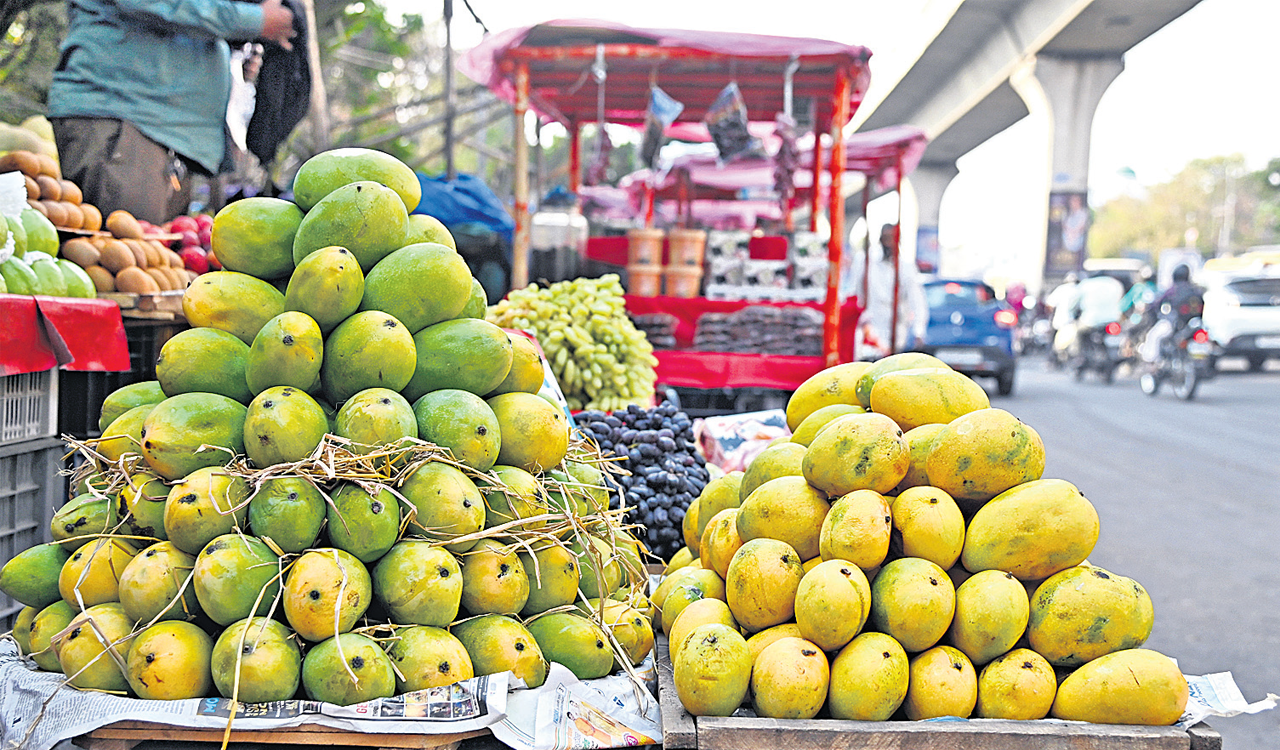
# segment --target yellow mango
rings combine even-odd
[[[906,431],[927,424],[946,424],[967,413],[990,407],[990,401],[984,389],[966,375],[947,368],[934,368],[909,369],[888,373],[876,380],[869,394],[871,411],[889,416]]]
[[[1021,580],[1039,579],[1076,565],[1086,558],[1096,543],[1100,527],[1096,510],[1074,485],[1058,478],[1031,481],[1015,486],[988,502],[970,520],[961,557],[962,565],[971,572],[993,569],[1009,572]]]
[[[1179,719],[1185,709],[1189,694],[1186,680],[1172,660],[1159,652],[1143,649],[1128,649],[1103,656],[1084,665],[1068,676],[1059,686],[1050,714],[1058,719],[1099,723],[1160,726],[1171,725]]]

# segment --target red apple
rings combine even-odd
[[[215,254],[212,252],[208,252],[206,257],[210,270],[222,270],[223,266],[217,259]]]
[[[197,226],[201,229],[211,228],[214,222],[214,217],[209,214],[201,213],[196,216],[195,219]]]
[[[198,232],[188,230],[181,232],[181,243],[182,247],[199,247],[201,244],[199,239]]]
[[[207,273],[210,269],[210,262],[203,251],[195,247],[186,247],[179,253],[186,268],[200,274]]]
[[[207,227],[201,228],[197,235],[199,244],[206,249],[211,249],[211,227]]]
[[[181,233],[185,231],[198,232],[199,226],[195,219],[189,216],[182,215],[175,218],[171,221],[169,231],[173,233]]]

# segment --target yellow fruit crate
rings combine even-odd
[[[993,719],[869,722],[834,720],[787,720],[752,717],[694,717],[684,710],[675,691],[673,670],[665,636],[659,636],[656,643],[664,750],[760,750],[768,747],[789,750],[951,750],[1111,750],[1222,750],[1222,736],[1203,722],[1187,730],[1174,727],[1155,727]]]

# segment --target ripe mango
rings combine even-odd
[[[946,364],[932,355],[916,352],[906,352],[887,356],[871,364],[861,373],[854,387],[857,403],[865,409],[871,409],[871,392],[877,381],[889,373],[918,368],[932,368],[951,369]]]
[[[812,376],[798,387],[787,402],[786,413],[787,426],[794,434],[805,419],[820,408],[834,404],[859,405],[856,393],[856,386],[863,373],[871,367],[871,363],[863,362],[853,362],[830,367]]]
[[[30,625],[29,632],[29,652],[37,665],[43,670],[49,672],[61,672],[61,667],[57,653],[62,641],[53,644],[53,637],[63,631],[75,616],[79,610],[64,600],[60,599],[37,612]]]
[[[794,622],[789,622],[769,627],[751,635],[746,640],[753,665],[755,660],[763,649],[780,639],[788,637],[803,638],[799,625]]]
[[[394,695],[396,686],[394,670],[390,659],[379,644],[366,636],[354,633],[342,633],[310,648],[303,660],[301,674],[302,687],[310,699],[345,706]]]
[[[519,613],[526,617],[558,607],[571,604],[575,601],[580,582],[580,570],[576,556],[564,545],[550,541],[532,542],[533,553],[521,548],[517,553],[529,581],[529,594],[525,604]]]
[[[484,396],[491,397],[506,393],[519,392],[537,394],[542,387],[545,377],[544,365],[537,344],[527,336],[519,334],[507,334],[512,347],[512,364],[505,378],[492,390]],[[479,283],[473,280],[473,301],[475,298],[475,288]],[[479,317],[483,317],[484,311],[482,305]],[[468,307],[473,303],[469,302]]]
[[[474,393],[458,389],[441,389],[425,394],[415,400],[412,409],[417,425],[417,434],[420,439],[449,449],[456,460],[478,471],[485,472],[493,468],[501,449],[501,431],[496,415],[486,402]]]
[[[160,477],[149,471],[136,471],[128,477],[128,484],[120,490],[118,512],[124,516],[129,530],[135,535],[167,540],[167,535],[163,527],[164,515],[169,488]]]
[[[415,401],[424,395],[442,389],[458,389],[480,396],[493,391],[508,374],[512,361],[512,348],[508,334],[493,324],[483,320],[463,318],[436,323],[423,328],[413,335],[418,362],[412,378],[404,390],[406,398]]]
[[[936,646],[912,658],[909,664],[909,680],[907,694],[903,704],[907,718],[914,721],[947,716],[967,718],[972,714],[977,701],[977,677],[973,666],[961,651],[948,646]]]
[[[1189,694],[1186,680],[1172,659],[1157,651],[1135,648],[1107,654],[1085,664],[1070,674],[1058,687],[1051,711],[1053,717],[1066,720],[1098,723],[1161,726],[1170,725],[1178,721],[1185,709]]]
[[[1007,571],[1021,580],[1041,579],[1078,564],[1089,555],[1097,541],[1100,526],[1096,510],[1073,484],[1059,479],[1033,480],[1016,486],[1002,493],[983,506],[970,520],[961,559],[963,566],[971,572],[990,569]]]
[[[513,618],[498,614],[488,614],[466,620],[452,626],[451,633],[463,644],[471,658],[476,676],[511,671],[530,688],[540,687],[545,681],[548,665],[536,640],[526,628]]]
[[[398,392],[407,385],[416,366],[415,345],[409,331],[392,316],[376,311],[367,311],[354,314],[338,325],[325,341],[321,374],[325,394],[334,404],[339,404],[361,391],[370,388],[384,388]]]
[[[867,620],[870,610],[871,588],[866,576],[858,566],[844,560],[830,560],[819,564],[804,575],[797,589],[795,605],[795,619],[804,638],[828,652],[839,650],[856,637]]]
[[[292,256],[295,264],[300,264],[314,251],[333,246],[345,247],[354,255],[366,275],[377,263],[402,246],[406,238],[407,214],[399,195],[391,189],[372,181],[358,181],[337,188],[320,199],[304,216],[294,237]]]
[[[696,513],[698,521],[695,536],[700,540],[711,520],[722,510],[740,507],[742,501],[741,484],[746,474],[740,471],[731,471],[710,481],[705,485],[695,502],[698,508]]]
[[[805,418],[795,430],[789,441],[807,448],[819,432],[835,419],[851,414],[864,413],[864,409],[858,405],[846,404],[833,404],[821,407]]]
[[[569,429],[565,413],[549,402],[533,394],[521,393],[508,393],[486,399],[497,418],[503,438],[497,462],[504,465],[516,466],[532,473],[552,469],[563,461],[568,449]]]
[[[399,500],[388,488],[380,488],[374,496],[358,485],[343,483],[330,497],[330,502],[326,504],[321,500],[321,519],[327,517],[327,533],[331,545],[349,553],[367,565],[376,561],[392,548],[399,538],[401,516]]]
[[[675,687],[681,704],[694,716],[729,716],[741,705],[750,685],[752,664],[745,640],[736,630],[722,624],[707,624],[694,629],[689,635],[673,665]]]
[[[623,571],[613,547],[606,541],[589,534],[584,537],[576,536],[569,545],[569,550],[578,558],[580,574],[579,588],[587,599],[605,597],[618,589],[622,584]]]
[[[765,538],[749,540],[735,553],[730,563],[726,580],[727,602],[736,621],[747,631],[754,632],[793,619],[795,595],[802,577],[802,561],[794,549],[784,542]]]
[[[257,468],[266,468],[277,464],[298,462],[311,456],[328,431],[328,420],[322,407],[307,392],[292,386],[273,386],[258,393],[248,406],[243,427],[244,451]]]
[[[530,518],[552,512],[541,498],[541,486],[535,477],[522,469],[510,466],[497,465],[491,469],[503,485],[485,485],[482,489],[485,505],[485,528],[491,528],[523,518]],[[524,529],[539,529],[546,526],[546,521],[520,525]]]
[[[688,636],[695,628],[705,624],[719,623],[736,629],[737,625],[726,603],[722,600],[711,598],[703,598],[692,602],[683,608],[672,624],[668,637],[670,657],[673,661],[677,658],[680,650]]]
[[[367,454],[405,438],[418,438],[417,424],[412,407],[407,400],[397,392],[386,388],[375,387],[362,390],[353,395],[339,408],[335,422],[335,434],[351,441],[349,449],[358,454]]]
[[[278,558],[265,543],[255,537],[227,533],[210,541],[198,555],[192,573],[192,583],[201,607],[216,622],[223,626],[250,616],[263,616],[270,612],[280,589]]]
[[[201,468],[223,466],[237,454],[244,452],[244,424],[247,410],[244,405],[222,395],[207,393],[186,393],[171,397],[155,406],[145,418],[141,432],[141,454],[154,472],[168,481],[180,479]],[[217,447],[196,452],[203,444]]]
[[[770,718],[793,719],[810,719],[817,715],[825,702],[829,687],[830,677],[829,664],[820,647],[808,640],[797,638],[783,638],[763,649],[753,663],[750,684],[753,708],[758,716]]]
[[[206,467],[193,472],[171,487],[166,504],[164,524],[168,538],[179,549],[189,554],[198,554],[213,539],[243,525],[247,516],[248,484],[242,478],[230,476],[220,468]]]
[[[472,275],[464,259],[454,250],[433,242],[406,245],[400,244],[371,268],[365,266],[365,287],[359,310],[378,310],[397,317],[414,335],[430,326],[457,318],[470,299]],[[496,386],[505,377],[508,364],[490,387]]]
[[[880,633],[868,632],[857,636],[832,659],[830,667],[830,683],[827,699],[832,718],[861,721],[886,721],[899,709],[907,694],[909,682],[908,656],[900,644],[890,636]]]
[[[530,588],[528,576],[514,548],[492,539],[481,539],[462,559],[462,575],[463,583],[461,604],[470,614],[517,614],[527,602]]]
[[[33,607],[27,605],[18,614],[14,621],[12,635],[18,646],[20,655],[29,655],[33,652],[30,643],[30,629],[35,617],[40,611]]]
[[[549,661],[559,663],[569,668],[578,679],[586,680],[603,677],[609,674],[614,660],[608,637],[595,622],[579,615],[567,612],[557,612],[534,618],[526,627],[537,642],[545,658]]]
[[[847,415],[832,422],[816,436],[808,448],[802,463],[803,475],[809,483],[833,497],[845,495],[859,489],[871,489],[883,494],[893,490],[905,476],[910,464],[910,453],[901,429],[894,421],[883,415],[868,413]]]
[[[194,567],[195,557],[180,550],[170,542],[164,541],[147,547],[129,561],[119,578],[119,600],[130,619],[145,624],[158,620],[193,620],[202,613],[194,588],[187,583]]]
[[[371,579],[364,565],[350,553],[334,548],[322,548],[306,551],[292,563],[282,590],[283,611],[289,624],[300,637],[309,641],[316,642],[350,631],[368,608],[372,595]]]
[[[706,526],[699,546],[702,562],[722,578],[727,577],[729,565],[733,556],[744,543],[738,532],[737,525],[738,508],[728,508],[717,513]]]
[[[977,698],[974,715],[983,718],[1022,720],[1037,720],[1048,715],[1056,695],[1057,683],[1053,669],[1043,656],[1030,649],[1021,648],[1012,650],[988,663],[979,674]]]
[[[318,389],[323,353],[323,339],[319,325],[307,314],[295,311],[286,311],[267,321],[255,337],[245,360],[245,381],[251,393],[256,396],[272,386],[289,386],[312,393]]]
[[[192,328],[209,327],[222,330],[234,335],[247,345],[251,345],[257,334],[267,321],[284,311],[284,295],[269,283],[245,274],[232,271],[217,271],[201,274],[187,288],[183,298],[183,313]]]
[[[271,539],[282,551],[296,553],[313,546],[326,518],[327,504],[317,488],[310,482],[300,477],[279,477],[264,481],[249,502],[247,518],[255,536]],[[336,503],[340,491],[333,496]]]
[[[1134,580],[1097,567],[1081,565],[1060,572],[1048,578],[1037,589],[1031,601],[1028,635],[1031,646],[1055,666],[1078,666],[1112,652],[1141,647],[1151,633],[1154,616],[1152,602],[1144,588]]]
[[[742,503],[755,489],[770,480],[785,476],[802,476],[801,464],[807,448],[792,442],[783,442],[766,448],[751,461],[744,474],[739,489],[739,498]]]
[[[258,703],[293,699],[299,685],[302,657],[297,641],[283,623],[263,617],[254,617],[237,621],[227,626],[215,642],[211,657],[211,668],[214,685],[223,697],[235,697],[243,703]]]
[[[119,539],[111,539],[103,537],[89,541],[72,553],[59,571],[58,588],[62,599],[78,609],[92,607],[98,604],[119,601],[119,579],[128,564],[139,551],[132,545]]]
[[[891,417],[905,432],[926,424],[946,424],[958,417],[973,411],[990,407],[989,399],[984,389],[970,378],[947,367],[926,367],[909,369],[886,373],[875,380],[869,397],[871,410]]]
[[[975,667],[982,666],[1012,649],[1026,631],[1029,615],[1029,607],[1026,592],[1021,583],[1008,572],[988,570],[976,573],[957,588],[955,595],[955,611],[948,635],[950,644],[964,653]]]
[[[956,418],[935,436],[925,467],[930,484],[947,492],[969,513],[981,506],[984,502],[1017,485],[1040,479],[1044,469],[1044,445],[1038,433],[1005,410],[989,408],[977,410]]]
[[[364,275],[356,258],[345,247],[329,246],[315,251],[299,262],[289,279],[284,296],[285,310],[302,312],[312,318],[326,335],[345,319],[357,311],[364,292]]]
[[[484,500],[475,484],[460,470],[441,462],[429,462],[417,469],[402,482],[400,492],[411,507],[410,533],[420,534],[432,540],[446,541],[473,534],[483,528],[486,516]],[[445,549],[460,554],[476,546],[477,539],[446,543]]]
[[[934,563],[918,558],[900,558],[885,565],[872,582],[870,622],[875,629],[893,637],[909,652],[920,652],[930,648],[943,637],[951,623],[955,607],[955,592],[950,579],[944,571]]]
[[[423,540],[406,539],[396,544],[377,562],[372,571],[373,594],[386,610],[392,622],[399,624],[411,624],[447,627],[457,616],[462,594],[463,580],[461,568],[456,558],[446,550]]]
[[[118,602],[108,602],[89,607],[75,616],[67,626],[68,630],[57,649],[59,663],[70,684],[78,688],[128,692],[129,683],[116,662],[125,660],[130,648],[134,623],[129,619]],[[108,654],[108,649],[115,655]]]
[[[819,551],[824,560],[842,560],[850,562],[866,571],[872,570],[884,562],[890,546],[892,522],[889,500],[874,490],[856,490],[836,500],[821,526],[819,537]]]
[[[221,265],[227,270],[241,272],[268,281],[288,276],[294,270],[293,247],[294,239],[303,218],[303,210],[293,202],[270,197],[250,197],[230,203],[216,213],[212,227],[211,248]]]
[[[471,660],[461,642],[446,630],[428,626],[416,626],[397,631],[397,639],[387,653],[396,667],[396,693],[405,693],[453,684],[474,677],[474,672]]]
[[[164,621],[146,628],[133,639],[126,662],[128,681],[131,689],[140,698],[146,700],[175,700],[205,697],[213,687],[210,664],[214,640],[198,626],[185,621]]]
[[[327,150],[313,156],[300,166],[294,178],[294,199],[302,211],[309,211],[324,197],[340,187],[359,181],[373,181],[386,186],[399,195],[407,211],[413,211],[419,204],[421,197],[421,184],[413,170],[391,154],[371,149],[352,147]]]
[[[820,532],[831,508],[824,493],[810,485],[803,477],[792,475],[770,480],[761,485],[739,506],[736,521],[738,535],[745,542],[759,538],[770,538],[787,542],[804,561],[818,556]]]
[[[890,547],[897,555],[927,559],[945,569],[953,567],[963,551],[966,529],[965,520],[958,506],[950,496],[936,487],[921,486],[902,490],[890,505],[893,529]]]

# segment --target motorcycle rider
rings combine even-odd
[[[1052,365],[1061,365],[1068,357],[1066,353],[1074,347],[1076,337],[1075,310],[1078,299],[1078,277],[1073,271],[1065,276],[1063,283],[1054,288],[1044,300],[1046,306],[1051,309],[1052,347],[1049,360]]]
[[[1118,322],[1122,316],[1121,305],[1125,292],[1123,284],[1117,279],[1104,273],[1097,273],[1087,277],[1077,284],[1075,309],[1077,332],[1076,336],[1078,352],[1083,355],[1089,346],[1105,346],[1105,329],[1109,324]]]
[[[1187,325],[1191,319],[1199,316],[1203,308],[1203,290],[1190,280],[1190,268],[1184,264],[1179,264],[1172,273],[1173,284],[1154,300],[1149,309],[1148,315],[1154,315],[1157,319],[1148,332],[1139,351],[1145,363],[1154,363],[1159,355],[1161,345],[1164,340]]]

